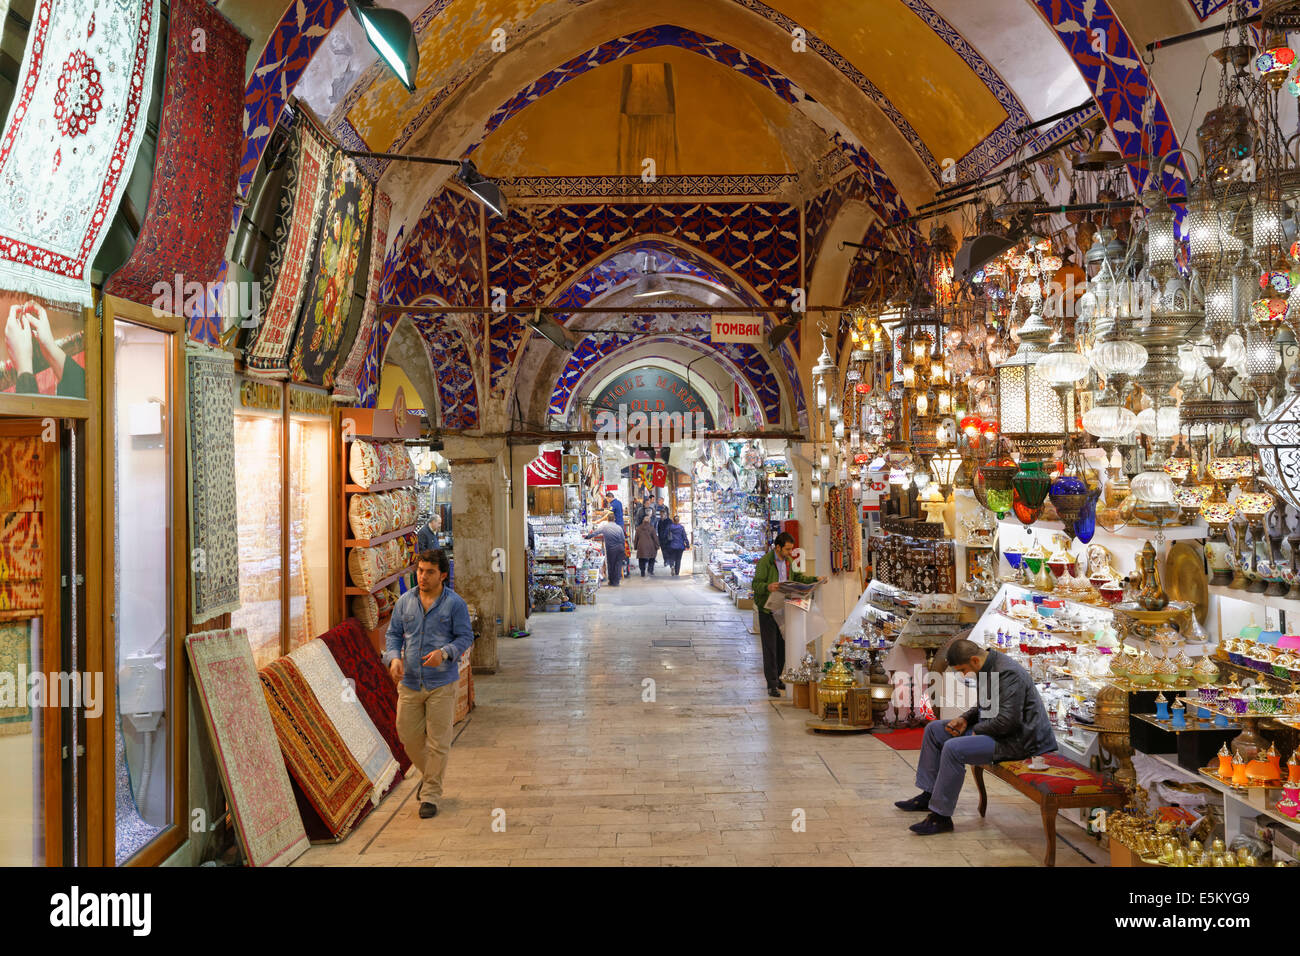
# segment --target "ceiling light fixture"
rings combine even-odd
[[[419,52],[411,22],[408,17],[399,11],[375,6],[373,0],[347,0],[349,9],[363,27],[368,41],[388,67],[409,92],[414,92],[419,60]]]
[[[507,200],[498,183],[480,173],[472,161],[467,159],[459,160],[391,153],[351,150],[342,150],[344,155],[354,158],[383,160],[393,162],[410,162],[439,165],[453,166],[458,168],[457,179],[469,189],[471,193],[493,213],[504,218],[508,215]]]
[[[533,317],[530,321],[530,327],[547,339],[551,344],[563,351],[573,353],[575,346],[572,334],[564,326],[548,315],[544,315],[540,307],[535,310]]]

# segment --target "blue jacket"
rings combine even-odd
[[[426,614],[415,587],[401,596],[395,604],[386,637],[386,649],[382,659],[386,667],[400,655],[404,664],[403,685],[412,690],[430,690],[457,681],[459,674],[458,661],[474,641],[467,604],[461,597],[445,585],[443,592]],[[424,657],[438,649],[444,650],[443,663],[437,667],[428,667],[421,663]]]
[[[611,502],[610,509],[612,511],[615,523],[622,527],[624,523],[624,514],[622,502],[615,497]]]

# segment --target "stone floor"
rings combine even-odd
[[[782,865],[964,866],[1041,865],[1044,838],[1037,806],[990,778],[988,816],[978,818],[973,787],[964,789],[951,834],[917,838],[906,827],[920,817],[895,810],[892,801],[912,795],[916,752],[896,752],[871,735],[829,736],[806,730],[807,712],[766,697],[758,638],[748,630],[752,612],[737,612],[725,596],[685,574],[679,577],[630,578],[619,589],[601,588],[597,604],[569,613],[539,613],[530,618],[531,638],[502,641],[498,674],[476,676],[477,708],[457,729],[436,819],[420,820],[414,795],[416,770],[342,843],[309,849],[297,865]],[[1063,820],[1058,827],[1057,866],[1089,866],[1104,861],[1104,854],[1081,829]],[[689,646],[654,646],[664,640],[689,642]]]

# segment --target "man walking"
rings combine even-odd
[[[1024,759],[1057,750],[1057,744],[1047,712],[1028,671],[1005,654],[961,638],[950,645],[946,657],[949,666],[962,675],[979,675],[981,700],[989,704],[983,711],[979,705],[947,723],[936,720],[926,726],[915,779],[920,795],[894,804],[904,811],[929,811],[926,818],[908,829],[925,836],[953,830],[952,815],[969,765]]]
[[[417,560],[417,589],[409,590],[396,601],[386,636],[386,648],[383,659],[395,681],[400,681],[396,721],[398,734],[412,761],[421,768],[423,776],[418,788],[419,816],[425,819],[435,816],[452,735],[460,659],[474,640],[466,601],[445,585],[450,563],[442,550],[428,550],[420,553]]]
[[[825,579],[803,574],[794,570],[790,564],[795,548],[794,536],[787,532],[781,532],[776,538],[773,548],[758,561],[752,582],[754,604],[759,612],[760,636],[764,673],[770,697],[780,697],[785,686],[780,677],[785,668],[785,642],[775,616],[767,607],[771,594],[777,590],[782,582],[816,583]]]
[[[601,516],[602,520],[587,537],[594,540],[598,539],[602,541],[605,549],[608,578],[611,587],[618,587],[622,576],[622,572],[626,559],[626,537],[621,525],[615,524],[610,513],[606,512]]]

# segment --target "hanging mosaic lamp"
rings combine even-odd
[[[986,507],[1001,519],[1012,510],[1014,495],[1012,480],[1017,472],[1017,466],[1008,459],[981,465],[977,471],[983,488]]]
[[[1279,90],[1286,82],[1288,76],[1296,64],[1296,53],[1286,45],[1285,34],[1278,34],[1269,38],[1267,47],[1255,57],[1255,68],[1261,79],[1274,91]]]
[[[1018,470],[1012,480],[1014,494],[1013,503],[1013,510],[1019,520],[1026,525],[1031,525],[1038,518],[1051,486],[1051,479],[1043,470],[1043,462],[1026,460],[1021,462]]]

